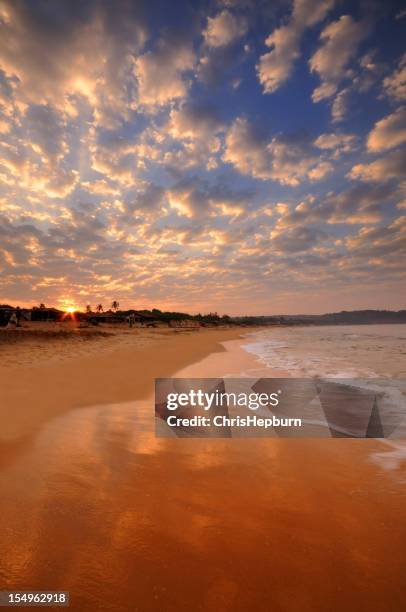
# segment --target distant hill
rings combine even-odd
[[[395,311],[381,310],[358,310],[356,311],[343,311],[335,313],[330,313],[319,315],[282,315],[274,317],[263,317],[263,319],[270,319],[281,324],[296,325],[311,324],[315,325],[356,324],[373,324],[396,323],[406,323],[406,310]]]

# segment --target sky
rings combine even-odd
[[[316,313],[368,308],[405,309],[406,198],[405,194],[406,92],[406,12],[400,2],[358,0],[216,0],[211,1],[119,0],[0,0],[0,302],[30,306],[37,304],[81,307],[117,300],[124,307],[238,314]]]

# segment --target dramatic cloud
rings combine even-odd
[[[135,71],[138,81],[139,86],[138,99],[140,104],[148,106],[162,106],[173,100],[182,98],[187,94],[188,88],[188,82],[185,76],[185,72],[192,69],[194,65],[194,56],[192,50],[186,46],[179,46],[175,44],[166,44],[165,41],[161,41],[157,50],[153,52],[149,52],[137,59],[135,65]]]
[[[380,258],[379,264],[390,258],[391,263],[399,270],[406,253],[406,216],[402,216],[397,219],[387,226],[381,226],[374,228],[362,228],[356,236],[347,238],[346,242],[349,249],[355,254],[364,258]]]
[[[342,121],[345,117],[348,107],[348,103],[351,91],[349,87],[343,89],[337,93],[332,104],[331,112],[332,118],[333,123],[338,123]]]
[[[327,133],[321,135],[315,140],[314,144],[319,148],[323,150],[331,150],[336,157],[341,153],[347,153],[355,149],[356,143],[356,137],[352,134]]]
[[[387,68],[384,63],[376,59],[377,53],[376,49],[369,51],[352,62],[351,67],[345,71],[344,80],[345,85],[335,93],[331,107],[331,115],[333,123],[339,123],[344,121],[350,110],[357,111],[357,107],[354,103],[358,95],[367,93],[375,86],[376,86]]]
[[[369,134],[367,140],[367,147],[370,152],[379,152],[396,147],[406,142],[406,107],[401,107],[391,114],[377,122],[372,130]]]
[[[223,128],[223,124],[214,108],[198,104],[193,105],[185,104],[176,110],[172,110],[170,114],[169,132],[174,138],[183,139],[200,139],[208,140],[217,134]]]
[[[217,166],[221,142],[219,134],[224,131],[224,125],[214,107],[198,104],[183,104],[177,109],[170,112],[169,121],[166,127],[167,133],[180,145],[174,152],[168,152],[165,156],[165,163],[172,165],[181,165],[185,167],[200,165],[209,169]]]
[[[362,223],[367,224],[375,223],[381,220],[386,206],[396,200],[398,194],[392,186],[380,186],[360,185],[343,191],[337,194],[331,193],[321,198],[309,197],[292,208],[286,205],[276,207],[279,217],[277,225],[278,230],[281,231],[292,226],[314,224],[325,224],[329,225],[344,224],[354,225]]]
[[[125,207],[128,212],[132,213],[142,211],[146,213],[161,211],[162,207],[165,202],[165,190],[161,187],[151,183],[145,186],[143,190],[134,192],[131,190],[125,194]]]
[[[166,7],[159,0],[13,1],[0,1],[0,302],[31,304],[42,302],[58,305],[69,301],[79,306],[118,299],[123,307],[155,307],[194,311],[246,312],[295,311],[300,297],[301,310],[354,307],[362,285],[374,298],[398,306],[401,299],[401,242],[404,237],[404,173],[405,109],[397,107],[404,96],[404,58],[393,60],[393,51],[380,43],[399,27],[394,20],[377,20],[368,49],[361,48],[371,18],[364,2],[347,3],[348,15],[330,14],[343,6],[331,0],[222,1],[215,6],[200,0],[181,0]],[[331,97],[332,117],[311,102],[316,76],[322,79],[315,98]],[[292,74],[297,60],[300,76],[271,99],[263,95],[277,90]],[[265,32],[269,32],[266,52],[259,47]]]
[[[300,54],[299,50],[301,37],[305,29],[313,26],[322,21],[334,4],[334,0],[295,0],[291,16],[287,24],[274,30],[265,41],[266,46],[271,47],[271,51],[261,56],[257,68],[259,80],[263,86],[265,93],[271,93],[279,88],[289,77],[292,71],[294,63],[298,58]]]
[[[235,217],[245,212],[247,205],[250,200],[251,193],[246,191],[236,191],[226,187],[221,183],[210,185],[196,177],[184,179],[175,184],[167,193],[170,206],[178,215],[186,217],[198,217],[201,225],[203,219],[211,217],[214,221],[215,226],[215,218],[228,217]],[[222,231],[222,242],[227,241],[225,237],[228,232]],[[217,235],[220,229],[217,228]],[[214,226],[210,231],[214,231]],[[199,229],[203,230],[203,226]]]
[[[227,10],[224,10],[213,18],[208,17],[207,27],[203,34],[206,44],[210,47],[218,47],[227,46],[244,35],[247,30],[247,24],[246,19],[234,15]]]
[[[351,170],[349,177],[353,179],[357,179],[366,182],[385,182],[394,178],[402,179],[406,174],[406,151],[403,150],[393,152],[382,158],[370,163],[360,164],[356,164]]]
[[[383,87],[386,94],[391,98],[397,101],[402,101],[406,100],[406,53],[401,57],[398,68],[394,71],[389,76],[384,79],[383,83]]]
[[[64,157],[68,150],[68,146],[66,142],[66,126],[61,115],[48,105],[32,105],[28,109],[24,116],[23,121],[31,147],[43,157],[51,162],[55,162]]]
[[[117,187],[113,186],[110,182],[104,179],[99,179],[101,180],[96,180],[91,182],[85,181],[81,182],[81,187],[85,189],[89,192],[93,194],[102,195],[117,195],[121,192]]]
[[[238,118],[230,128],[226,136],[226,147],[223,159],[234,166],[241,173],[265,180],[272,179],[282,184],[294,186],[307,179],[313,181],[321,180],[332,171],[332,164],[322,159],[307,141],[300,138],[278,136],[268,141],[257,127],[253,126],[245,118]]]
[[[316,246],[328,239],[328,235],[325,231],[312,227],[296,227],[279,233],[275,232],[271,233],[271,246],[277,250],[287,253],[294,253],[312,250]]]
[[[104,117],[105,107],[109,107],[108,114],[127,113],[126,106],[133,104],[133,94],[126,84],[125,77],[131,71],[132,54],[138,53],[146,39],[146,31],[137,8],[129,3],[121,3],[120,11],[108,2],[81,3],[67,9],[65,4],[61,5],[62,14],[48,9],[46,3],[40,3],[33,9],[28,1],[16,2],[5,0],[2,4],[2,34],[0,38],[0,67],[6,75],[17,79],[16,91],[19,97],[18,105],[21,111],[25,104],[50,104],[71,114],[77,113],[76,104],[78,98],[84,98],[94,107],[94,111]]]
[[[349,76],[348,68],[348,64],[355,54],[359,44],[369,34],[369,28],[366,23],[354,21],[350,15],[343,15],[338,20],[327,25],[321,33],[320,38],[322,45],[311,58],[309,61],[311,71],[317,73],[322,81],[321,85],[314,90],[313,95],[313,101],[318,102],[335,94],[339,84],[344,78]]]

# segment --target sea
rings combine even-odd
[[[387,378],[406,379],[406,325],[398,324],[383,324],[379,325],[357,325],[273,327],[256,332],[248,337],[242,348],[254,355],[261,363],[275,371],[285,372],[295,377],[346,378]]]
[[[259,363],[272,370],[274,376],[287,375],[297,378],[342,379],[355,385],[376,390],[388,398],[392,410],[404,413],[406,380],[406,324],[381,324],[379,325],[355,325],[274,327],[256,332],[248,336],[242,348],[255,356]],[[393,440],[381,440],[386,449],[381,453],[373,453],[372,458],[385,470],[398,470],[406,462],[406,443],[405,439]],[[401,422],[406,422],[406,414]]]

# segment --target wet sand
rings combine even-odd
[[[406,566],[406,487],[401,465],[385,471],[373,457],[385,451],[385,445],[373,440],[182,439],[156,439],[151,397],[137,401],[68,409],[36,426],[28,442],[20,439],[0,473],[2,528],[0,539],[0,583],[3,589],[58,589],[71,591],[71,610],[208,611],[251,611],[322,612],[326,610],[395,611],[406,609],[404,574]],[[225,351],[197,356],[192,366],[190,356],[177,368],[178,376],[210,376],[254,372],[261,365],[239,348],[240,341],[226,341]]]
[[[225,352],[221,342],[238,338],[242,332],[238,328],[210,329],[189,332],[165,328],[149,329],[119,329],[103,326],[102,332],[109,335],[105,337],[98,335],[92,340],[73,332],[70,337],[55,338],[55,325],[49,323],[40,337],[31,337],[27,332],[27,339],[17,343],[0,343],[0,442],[13,443],[36,432],[44,423],[67,410],[97,404],[128,401],[143,398],[152,392],[154,377],[170,376],[187,364],[195,362],[213,352]],[[0,462],[2,452],[0,446]]]

